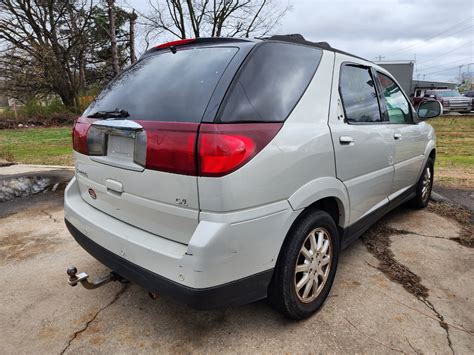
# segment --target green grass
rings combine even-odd
[[[459,186],[474,187],[474,116],[470,115],[463,115],[461,116],[443,116],[427,121],[435,128],[437,139],[437,153],[436,164],[438,181],[445,184]]]
[[[32,128],[0,130],[0,159],[3,159],[19,163],[36,164],[61,165],[72,165],[72,148],[71,127],[57,127],[55,128]]]
[[[437,165],[444,167],[474,167],[474,116],[444,116],[428,121],[435,129],[437,137]]]

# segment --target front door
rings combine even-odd
[[[336,158],[336,170],[337,176],[345,185],[349,194],[351,211],[350,218],[350,225],[376,211],[381,211],[383,206],[387,204],[392,185],[393,175],[393,149],[394,149],[392,128],[384,121],[380,109],[376,84],[370,67],[355,63],[344,63],[344,56],[336,56],[336,68],[340,68],[339,73],[336,69],[334,82],[339,84],[339,88],[334,84],[332,97],[336,98],[331,109],[330,126]]]
[[[378,80],[383,98],[382,109],[385,113],[389,122],[393,132],[394,150],[394,178],[390,196],[391,201],[416,184],[424,159],[424,148],[426,145],[426,140],[419,126],[413,121],[412,112],[412,107],[400,88],[394,80],[384,73],[377,72]]]

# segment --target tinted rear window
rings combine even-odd
[[[116,109],[126,110],[130,115],[129,119],[138,120],[170,121],[185,122],[200,122],[212,94],[225,69],[239,48],[219,47],[208,47],[179,50],[174,54],[169,51],[147,57],[140,61],[135,65],[121,74],[108,85],[84,113],[86,116],[98,111],[112,111]]]
[[[291,112],[309,84],[321,59],[322,53],[320,49],[306,46],[280,43],[270,43],[260,44],[252,53],[234,80],[228,94],[224,100],[223,105],[218,115],[218,121],[225,122],[280,122],[285,120]]]

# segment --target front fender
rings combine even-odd
[[[344,227],[348,226],[350,215],[350,206],[348,194],[345,186],[341,181],[334,177],[323,177],[311,181],[299,188],[288,200],[291,206],[295,210],[303,209],[322,199],[330,197],[335,198],[338,204],[340,215],[339,225],[344,228]]]

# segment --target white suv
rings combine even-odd
[[[200,309],[206,309],[248,303],[268,296],[273,304],[289,317],[299,319],[309,316],[323,304],[335,277],[339,253],[389,210],[409,200],[418,208],[426,207],[431,191],[435,153],[435,136],[433,128],[420,120],[438,116],[442,109],[437,101],[422,102],[416,113],[398,84],[386,70],[368,61],[333,48],[326,43],[307,42],[299,34],[256,40],[205,38],[172,42],[151,49],[135,64],[112,81],[75,123],[73,134],[76,173],[65,192],[65,218],[68,229],[82,247],[117,274],[140,285],[151,292],[165,295]]]

